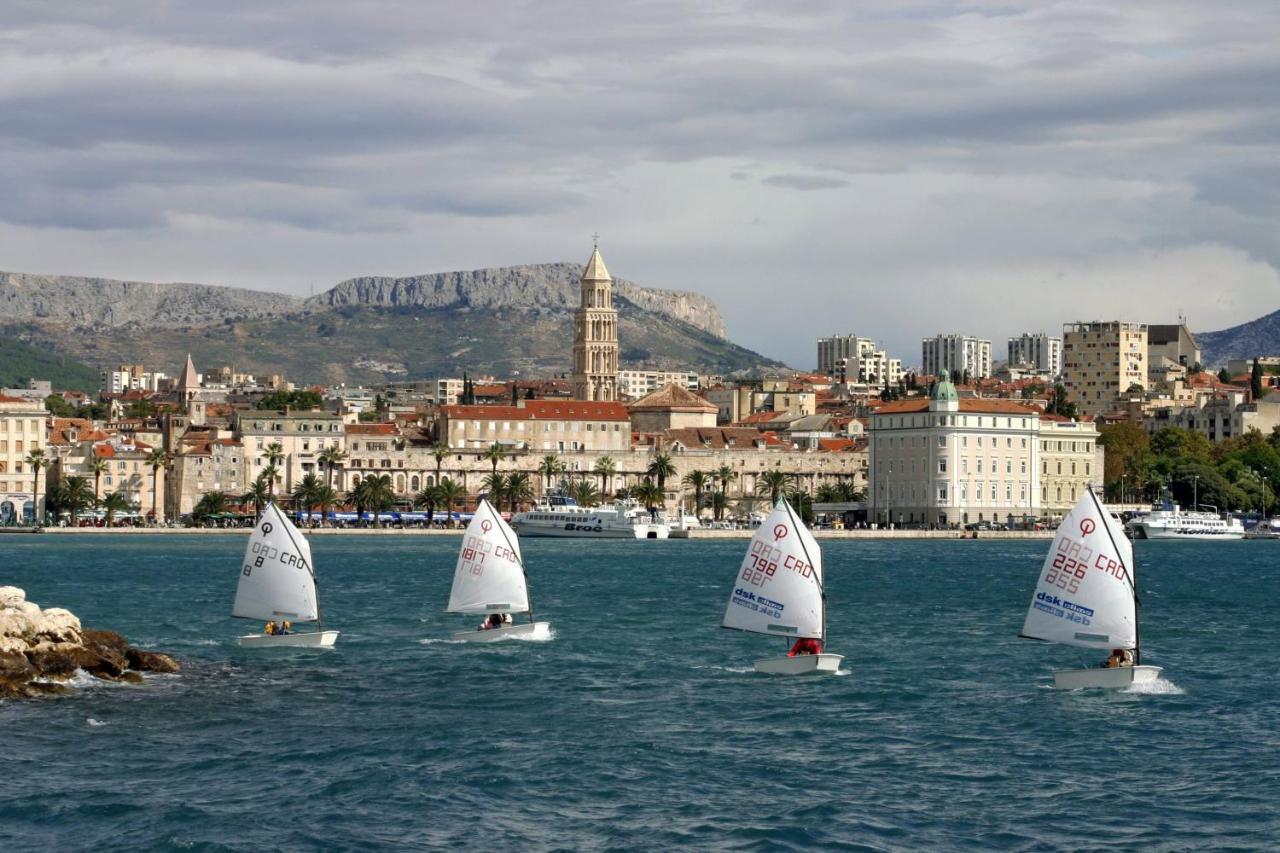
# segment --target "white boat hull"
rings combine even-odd
[[[541,537],[591,539],[668,539],[670,534],[665,524],[640,524],[614,527],[573,522],[558,524],[524,522],[512,525],[521,538],[536,538]]]
[[[1142,665],[1129,667],[1079,669],[1054,671],[1055,688],[1061,690],[1070,690],[1095,688],[1112,689],[1124,689],[1133,685],[1154,682],[1162,671],[1161,667]]]
[[[545,639],[550,637],[550,626],[548,622],[536,622],[511,625],[493,629],[456,632],[452,634],[452,639],[456,641],[482,643],[491,643],[514,638],[523,639]]]
[[[1244,530],[1225,529],[1218,531],[1208,531],[1181,529],[1140,524],[1133,524],[1130,529],[1134,531],[1136,538],[1150,540],[1198,540],[1215,541],[1238,540],[1245,538]]]
[[[815,655],[778,656],[755,661],[754,668],[757,673],[780,675],[835,674],[838,670],[844,656],[833,654],[823,653]]]
[[[322,631],[321,632],[295,633],[276,635],[259,634],[242,636],[238,638],[239,646],[245,648],[313,648],[332,647],[335,643],[340,631]]]

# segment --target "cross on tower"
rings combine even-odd
[[[598,244],[600,235],[596,232],[597,233],[593,233],[593,238],[594,248],[598,250]]]

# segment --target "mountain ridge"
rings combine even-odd
[[[1195,334],[1201,349],[1202,363],[1212,367],[1222,367],[1229,359],[1273,355],[1280,355],[1280,309],[1258,318],[1223,330]]]

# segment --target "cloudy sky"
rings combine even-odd
[[[734,340],[800,367],[814,364],[816,335],[850,331],[879,339],[909,364],[919,363],[920,336],[953,330],[992,338],[999,357],[1009,333],[1060,329],[1064,321],[1105,317],[1169,323],[1183,312],[1195,330],[1219,329],[1280,308],[1280,3],[1262,2],[880,2],[516,3],[386,2],[375,0],[56,2],[6,0],[0,17],[0,269],[233,285],[303,294],[361,274],[404,274],[587,258],[595,230],[612,273],[650,286],[696,290],[719,302]]]

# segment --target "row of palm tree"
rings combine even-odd
[[[96,506],[105,510],[107,527],[114,523],[116,513],[128,512],[137,509],[123,490],[112,491],[99,498],[87,477],[79,476],[69,476],[48,490],[46,501],[55,511],[68,510],[74,524],[81,510]]]

